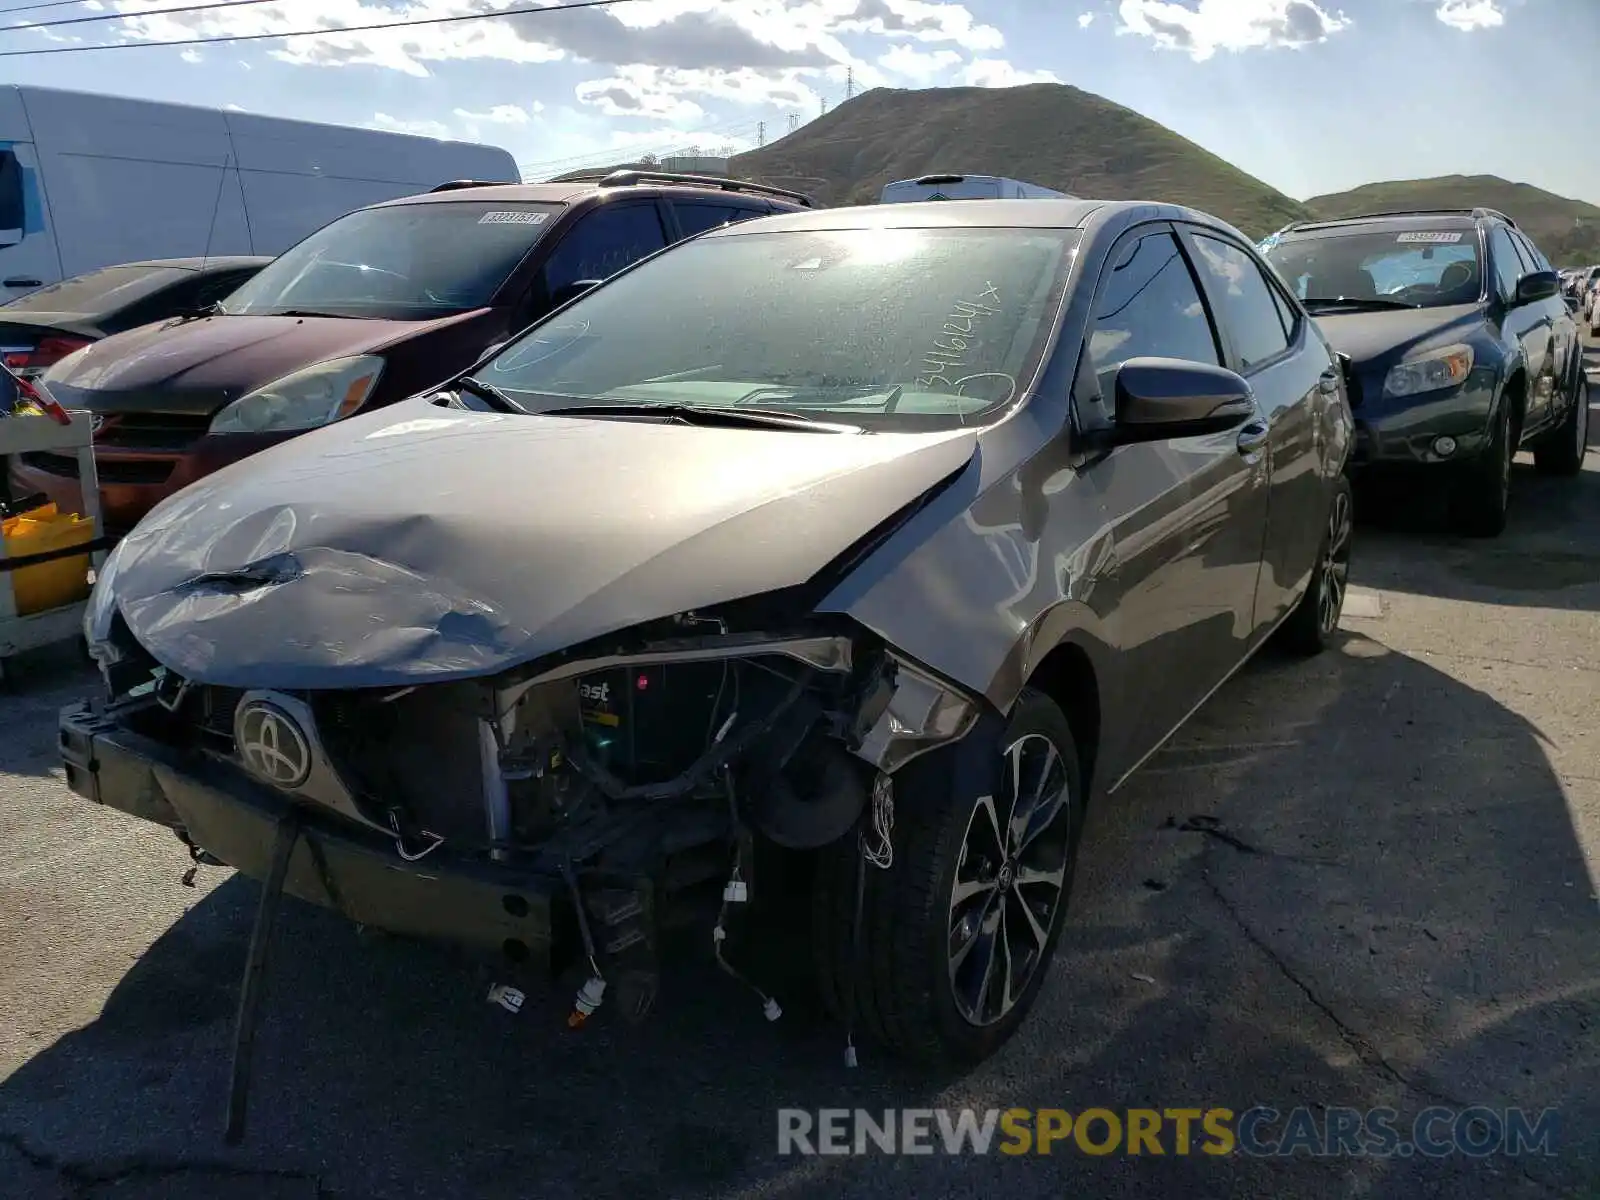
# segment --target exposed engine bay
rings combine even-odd
[[[415,863],[438,851],[560,879],[566,936],[547,948],[555,960],[586,962],[591,974],[573,1016],[582,1023],[611,979],[627,1016],[642,1017],[656,995],[660,928],[713,910],[716,957],[731,974],[744,978],[723,956],[729,909],[751,901],[758,845],[807,852],[849,836],[869,809],[887,853],[891,771],[921,750],[959,737],[976,717],[976,705],[908,665],[848,623],[780,637],[722,615],[685,613],[496,677],[387,689],[293,692],[234,689],[188,683],[155,663],[121,626],[113,631],[113,651],[103,663],[116,722],[165,744],[223,761],[310,809],[390,838],[398,858]],[[179,830],[200,862],[208,850]],[[510,939],[503,948],[514,961],[527,953]],[[771,1016],[777,1003],[758,987]]]

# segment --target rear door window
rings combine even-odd
[[[544,268],[544,283],[547,294],[553,296],[569,285],[584,280],[603,280],[666,246],[667,240],[656,204],[650,203],[614,203],[601,206],[582,218],[553,251]]]
[[[1285,353],[1290,343],[1281,312],[1265,277],[1253,258],[1242,249],[1222,240],[1201,234],[1193,234],[1193,241],[1199,253],[1199,265],[1211,282],[1211,293],[1217,304],[1220,321],[1228,332],[1239,359],[1239,368],[1245,372]]]
[[[697,201],[674,201],[673,206],[677,216],[682,236],[687,238],[712,229],[763,215],[761,211],[742,206],[722,205]]]

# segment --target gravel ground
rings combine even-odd
[[[962,1077],[908,1074],[865,1054],[858,1071],[843,1070],[841,1036],[803,1010],[771,1026],[748,993],[696,962],[667,979],[658,1011],[639,1029],[604,1020],[579,1036],[564,1031],[565,992],[510,1014],[484,1003],[482,981],[436,950],[366,937],[325,912],[286,904],[260,1033],[249,1138],[232,1151],[220,1139],[235,998],[257,887],[223,869],[203,869],[193,890],[178,884],[188,860],[171,836],[68,795],[54,757],[55,708],[93,684],[67,653],[25,659],[0,720],[0,1198],[319,1197],[816,1196],[1290,1196],[1593,1197],[1600,1174],[1600,750],[1600,453],[1578,481],[1550,481],[1519,465],[1510,531],[1492,544],[1453,540],[1429,511],[1364,515],[1342,646],[1309,664],[1265,657],[1245,670],[1121,793],[1092,814],[1070,925],[1035,1015],[999,1057]],[[1408,1115],[1433,1104],[1560,1109],[1558,1154],[1534,1159],[1095,1157],[1062,1148],[1049,1157],[792,1158],[776,1154],[777,1107],[1248,1107],[1390,1106]]]

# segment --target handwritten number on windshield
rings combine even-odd
[[[958,392],[965,380],[951,379],[952,372],[972,366],[970,351],[982,341],[980,336],[982,323],[1000,312],[998,288],[990,281],[975,300],[957,301],[922,362],[923,373],[916,378],[915,386],[925,389],[939,387]]]

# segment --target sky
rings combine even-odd
[[[1373,181],[1449,174],[1496,174],[1600,205],[1600,75],[1600,0],[904,0],[625,0],[562,12],[539,0],[0,0],[2,50],[54,52],[8,54],[0,79],[486,142],[511,150],[529,180],[643,153],[725,153],[775,141],[844,99],[848,88],[1011,85],[1056,80],[1105,96],[1162,123],[1299,200]],[[473,19],[396,29],[177,47],[145,44],[470,15]],[[205,10],[154,14],[209,3]]]

